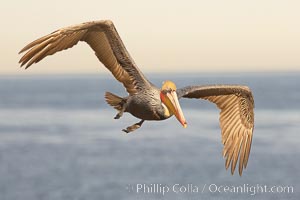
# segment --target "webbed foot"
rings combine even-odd
[[[121,130],[127,133],[129,133],[134,131],[139,128],[140,128],[144,121],[145,120],[141,120],[141,121],[130,126],[125,129]]]
[[[123,111],[121,111],[118,113],[117,114],[114,118],[114,119],[118,119],[123,115]]]

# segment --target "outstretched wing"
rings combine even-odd
[[[226,159],[225,167],[228,168],[231,163],[231,173],[233,174],[238,160],[239,158],[239,174],[242,175],[243,168],[246,168],[250,152],[254,125],[254,100],[250,89],[246,86],[230,85],[209,85],[207,86],[190,86],[177,90],[178,97],[191,98],[199,98],[208,100],[216,104],[221,111],[220,114],[220,123],[222,134],[222,142],[224,146],[223,155]]]
[[[104,20],[102,21],[96,21],[84,23],[60,29],[50,34],[40,38],[32,42],[23,48],[20,53],[27,51],[25,55],[20,60],[21,66],[26,64],[26,68],[40,61],[47,56],[72,47],[80,41],[86,41],[94,51],[97,57],[114,76],[118,81],[122,82],[128,93],[133,94],[140,90],[149,86],[149,82],[138,68],[129,54],[125,47],[112,22],[108,20]]]

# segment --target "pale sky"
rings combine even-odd
[[[20,49],[33,40],[50,33],[62,27],[93,20],[112,19],[127,49],[141,70],[147,72],[198,72],[235,71],[239,72],[248,71],[261,71],[300,70],[300,0],[187,0],[183,1],[169,0],[153,0],[149,1],[133,0],[83,0],[79,1],[71,0],[53,0],[49,1],[35,0],[9,0],[1,3],[0,9],[1,25],[0,37],[1,47],[0,74],[69,73],[103,73],[108,71],[98,61],[93,52],[88,45],[82,42],[75,47],[46,58],[39,63],[35,64],[25,71],[19,68],[18,60],[22,57],[18,54]]]

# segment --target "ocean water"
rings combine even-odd
[[[209,102],[198,100],[180,100],[188,125],[185,130],[174,117],[161,122],[145,122],[140,129],[130,134],[125,134],[122,129],[139,121],[126,113],[120,120],[113,120],[116,111],[105,103],[104,92],[109,91],[122,96],[126,95],[124,88],[109,75],[69,75],[0,76],[0,200],[64,200],[167,199],[177,200],[184,199],[299,199],[300,195],[300,155],[300,73],[251,73],[249,74],[194,74],[148,75],[150,80],[158,86],[167,78],[176,82],[178,87],[200,84],[243,84],[251,87],[255,100],[255,128],[251,152],[247,168],[241,178],[237,173],[232,176],[224,167],[225,162],[221,155],[222,149],[217,108]]]

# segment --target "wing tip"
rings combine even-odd
[[[21,69],[23,67],[25,63],[19,62],[20,66]]]
[[[30,47],[29,46],[31,43],[27,45],[21,49],[18,53],[19,54],[21,54],[28,50]]]
[[[17,53],[19,54],[23,53],[25,51],[24,48],[22,49]]]
[[[239,169],[239,176],[241,177],[243,172],[243,167],[241,168],[240,166]]]
[[[238,172],[240,177],[242,177],[243,171],[243,169],[246,169],[246,167],[244,167],[243,163],[241,167],[240,165],[239,168]],[[233,177],[236,167],[235,165],[233,168],[233,162],[231,165],[231,174]],[[228,169],[230,165],[226,166],[228,165],[225,165],[226,170],[228,170]]]
[[[27,63],[25,62],[24,61],[24,55],[18,62],[19,65],[20,63],[20,68],[21,68]]]

